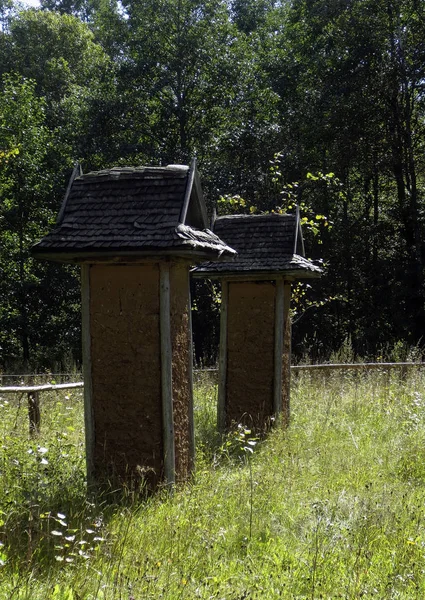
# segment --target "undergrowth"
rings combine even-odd
[[[254,599],[379,598],[425,598],[425,377],[417,370],[403,376],[381,372],[363,373],[303,374],[293,378],[291,424],[287,432],[277,428],[258,445],[247,430],[240,428],[223,441],[215,432],[216,388],[210,380],[198,382],[195,392],[197,458],[194,479],[170,495],[164,491],[142,502],[129,495],[118,503],[107,496],[87,497],[84,474],[83,417],[81,392],[42,395],[42,423],[40,436],[30,438],[25,407],[17,398],[0,397],[1,452],[0,457],[0,600],[45,600]]]

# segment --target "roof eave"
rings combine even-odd
[[[118,250],[111,248],[107,250],[87,250],[75,251],[56,249],[53,248],[49,250],[33,248],[32,251],[34,258],[55,262],[76,264],[83,263],[97,262],[120,263],[128,261],[132,262],[161,259],[182,258],[193,263],[211,261],[229,261],[229,252],[225,249],[219,249],[176,247],[170,248],[151,248],[144,250]]]
[[[192,276],[196,278],[221,279],[240,281],[265,280],[274,280],[283,278],[289,281],[296,281],[302,279],[316,279],[321,277],[322,273],[315,270],[293,269],[274,271],[260,270],[238,271],[207,271],[201,270],[195,267],[191,272]]]

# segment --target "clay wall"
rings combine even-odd
[[[190,372],[192,359],[191,352],[191,343],[189,293],[189,266],[177,263],[171,266],[170,273],[170,309],[172,356],[172,379],[175,446],[176,480],[181,481],[187,478],[192,469],[191,430],[192,393]]]
[[[163,464],[159,311],[159,265],[147,265],[92,265],[90,271],[90,313],[93,417],[94,421],[94,468],[96,478],[111,477],[145,479],[151,487],[161,479]]]
[[[275,287],[273,282],[230,282],[228,291],[226,395],[225,406],[226,420],[226,428],[241,422],[260,431],[264,430],[273,413],[274,353]]]

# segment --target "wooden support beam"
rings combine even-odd
[[[282,371],[284,344],[284,283],[283,278],[276,279],[275,304],[275,319],[274,342],[274,378],[273,401],[273,412],[276,419],[278,419],[282,412]]]
[[[84,387],[84,382],[73,382],[75,383],[55,384],[47,384],[24,386],[20,386],[0,387],[0,393],[3,394],[28,393],[35,392],[50,391],[80,388]]]
[[[84,388],[84,420],[85,424],[86,458],[87,480],[88,485],[94,484],[95,480],[94,458],[95,432],[92,393],[92,373],[91,350],[90,313],[90,272],[91,266],[87,264],[81,266],[81,289],[82,311],[82,344],[83,366]]]
[[[173,405],[172,382],[172,353],[171,330],[170,307],[170,268],[169,263],[162,262],[160,265],[160,336],[161,358],[161,381],[162,403],[163,431],[164,459],[164,471],[166,484],[172,486],[175,482],[175,445],[174,426]]]
[[[189,362],[188,366],[189,374],[189,404],[188,408],[189,414],[189,442],[190,462],[191,460],[190,469],[193,470],[195,463],[195,440],[194,417],[193,385],[193,339],[192,320],[191,301],[190,282],[190,278],[188,275],[188,303],[189,325]]]
[[[289,425],[290,417],[290,398],[291,376],[291,350],[292,330],[290,312],[291,290],[291,283],[285,280],[284,285],[283,337],[283,349],[282,372],[282,423],[285,427]]]
[[[227,368],[227,329],[228,307],[228,281],[224,280],[222,282],[220,321],[220,336],[219,359],[219,371],[218,394],[217,417],[217,423],[218,431],[222,434],[225,430],[226,422],[226,402]]]

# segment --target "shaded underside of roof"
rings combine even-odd
[[[320,275],[321,269],[295,251],[297,245],[298,223],[296,215],[284,215],[271,213],[266,215],[237,215],[221,217],[216,220],[213,231],[226,243],[236,250],[238,254],[233,260],[217,263],[207,262],[196,267],[193,271],[195,275],[216,276],[236,275],[261,273],[265,274],[290,273],[296,277],[312,277]]]
[[[66,203],[61,212],[62,218],[54,230],[33,247],[34,254],[72,254],[76,255],[93,252],[117,253],[134,252],[148,253],[173,250],[196,251],[212,255],[229,254],[233,253],[217,236],[207,230],[202,231],[179,222],[188,183],[188,168],[183,166],[159,167],[116,168],[82,175],[74,180]]]

